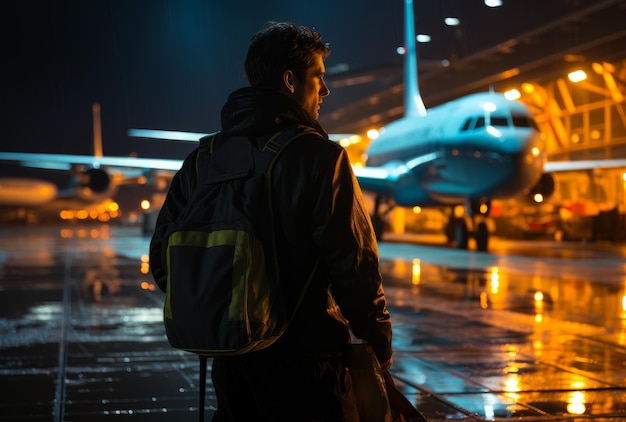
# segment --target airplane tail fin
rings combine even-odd
[[[415,116],[417,117],[426,115],[426,110],[419,91],[417,69],[417,63],[416,42],[413,9],[413,0],[405,0],[405,49],[406,47],[404,66],[405,92],[405,116]]]
[[[94,157],[99,158],[103,157],[102,137],[101,122],[101,114],[100,116],[101,107],[99,103],[93,103],[92,107],[93,123],[93,132],[94,152]]]

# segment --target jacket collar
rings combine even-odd
[[[238,90],[230,94],[226,103],[223,107],[221,113],[222,131],[226,136],[237,135],[260,135],[275,132],[277,128],[287,122],[291,122],[311,127],[324,137],[329,137],[318,121],[311,119],[299,104],[277,91],[262,88],[246,87]]]

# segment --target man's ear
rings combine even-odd
[[[287,91],[293,94],[295,91],[295,85],[294,81],[295,77],[293,71],[289,70],[285,70],[283,73],[283,85]]]

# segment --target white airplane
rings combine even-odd
[[[113,197],[121,185],[130,184],[145,184],[149,178],[161,177],[169,178],[181,167],[182,161],[128,157],[107,157],[102,155],[102,140],[100,126],[100,110],[98,104],[94,104],[93,110],[94,126],[94,155],[49,154],[13,152],[0,152],[0,161],[15,162],[24,167],[68,171],[72,176],[67,187],[60,189],[55,183],[43,178],[17,177],[0,177],[0,208],[22,208],[58,211],[62,209],[83,208],[99,204]],[[159,170],[163,170],[166,174],[158,174]]]

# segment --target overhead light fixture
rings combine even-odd
[[[484,0],[484,4],[488,7],[497,7],[502,6],[503,3],[502,0]]]
[[[504,94],[505,98],[506,98],[511,101],[521,98],[521,94],[519,90],[515,89],[509,89],[511,90],[507,90]]]
[[[568,79],[572,82],[579,82],[584,80],[587,79],[587,75],[585,71],[583,70],[577,70],[568,74]]]

